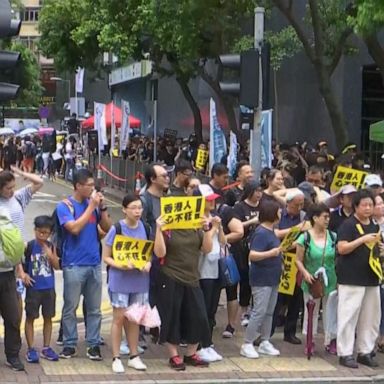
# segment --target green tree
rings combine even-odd
[[[354,26],[355,30],[361,37],[367,46],[368,52],[379,68],[384,83],[384,47],[379,38],[379,34],[382,30],[384,26],[384,2],[373,0],[359,0],[355,2],[354,14],[349,19],[350,23]]]
[[[309,0],[306,2],[307,10],[307,15],[303,18],[298,17],[295,11],[293,0],[272,0],[272,2],[286,18],[288,22],[294,29],[306,55],[313,66],[316,74],[319,86],[319,90],[324,100],[332,125],[338,147],[341,148],[347,142],[348,136],[346,124],[340,103],[333,88],[331,78],[343,54],[349,50],[348,39],[353,34],[353,29],[348,21],[348,15],[351,10],[345,7],[345,0],[321,0],[323,1]]]

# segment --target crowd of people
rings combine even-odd
[[[27,241],[24,261],[13,269],[0,270],[0,310],[5,324],[5,353],[8,365],[17,370],[25,369],[20,359],[20,290],[16,290],[16,277],[26,286],[25,305],[26,318],[25,333],[28,347],[26,361],[37,363],[40,357],[53,361],[76,357],[78,340],[76,311],[82,296],[86,331],[87,357],[92,360],[102,360],[100,346],[103,342],[100,332],[101,322],[102,262],[108,267],[108,290],[113,313],[111,330],[112,372],[119,373],[126,371],[120,355],[129,353],[128,368],[146,370],[140,342],[145,331],[139,323],[125,316],[131,306],[156,306],[161,322],[160,329],[151,329],[152,338],[166,347],[170,366],[176,371],[185,370],[187,366],[204,367],[223,358],[214,345],[213,331],[217,327],[215,319],[221,293],[224,287],[227,303],[227,324],[221,332],[223,338],[231,339],[240,325],[246,328],[239,354],[245,358],[256,359],[261,354],[277,357],[281,353],[273,341],[277,327],[283,327],[284,342],[299,345],[306,339],[299,337],[298,328],[301,320],[303,334],[308,333],[308,324],[312,324],[312,334],[317,335],[321,316],[325,352],[338,356],[340,365],[355,369],[360,364],[377,367],[374,351],[384,352],[384,318],[381,305],[384,295],[380,287],[382,276],[380,261],[384,253],[382,231],[384,223],[383,184],[380,174],[368,174],[360,190],[348,183],[332,194],[330,188],[335,164],[366,170],[365,163],[352,144],[347,146],[343,154],[336,159],[328,153],[327,144],[323,142],[311,151],[306,145],[275,145],[273,168],[263,170],[259,181],[246,158],[239,160],[231,183],[225,159],[211,168],[208,181],[203,181],[195,171],[193,157],[188,155],[190,147],[176,151],[174,145],[165,146],[163,162],[148,164],[144,174],[146,185],[139,196],[129,192],[122,201],[123,215],[117,223],[112,224],[102,192],[96,189],[93,174],[87,169],[75,170],[72,176],[73,194],[58,204],[53,215],[35,217],[35,239],[26,239],[24,231],[24,211],[32,196],[43,184],[43,180],[27,167],[21,170],[13,165],[0,173],[0,210],[7,213]],[[166,222],[161,214],[161,198],[168,196],[199,196],[206,200],[200,229],[165,229]],[[116,237],[121,235],[133,239],[153,241],[153,256],[140,270],[129,262],[123,266],[114,256]],[[52,320],[55,313],[54,269],[63,269],[64,304],[61,324],[63,349],[58,354],[51,348]],[[286,252],[293,254],[298,273],[294,278],[291,294],[279,292]],[[223,284],[221,260],[228,252],[233,256],[239,275],[238,281],[231,285]],[[44,345],[39,354],[34,342],[33,325],[41,307],[44,320]],[[29,185],[15,191],[15,174],[29,181]],[[315,303],[313,322],[309,323],[307,307],[309,300]],[[167,155],[175,164],[172,184],[167,167]],[[308,354],[313,354],[318,345],[306,342],[303,349]],[[282,246],[293,231],[297,233],[286,249]],[[182,344],[186,347],[183,358],[180,351]],[[321,294],[314,293],[320,283]]]

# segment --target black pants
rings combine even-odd
[[[284,331],[284,336],[295,336],[297,323],[299,316],[300,311],[303,305],[303,297],[301,288],[296,285],[295,286],[294,294],[292,296],[284,294],[279,293],[278,298],[273,317],[272,329],[271,334],[273,335],[276,326],[283,307],[287,305],[287,313],[285,318]]]
[[[212,339],[213,328],[216,324],[215,319],[216,314],[221,292],[221,284],[220,279],[200,279],[200,286],[203,293],[207,314],[209,325],[210,330],[210,334],[202,340],[201,345],[203,348],[207,348],[213,344]]]
[[[20,325],[20,317],[18,301],[16,289],[16,282],[14,272],[10,271],[11,272],[0,272],[0,311],[4,321],[5,335],[4,339],[5,349],[5,354],[7,358],[18,357],[21,346]]]

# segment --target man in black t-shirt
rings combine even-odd
[[[379,232],[379,226],[372,221],[374,198],[370,191],[364,189],[355,193],[352,202],[354,214],[343,223],[339,229],[337,247],[339,255],[336,266],[338,282],[338,313],[337,350],[340,364],[349,368],[358,368],[357,362],[372,367],[378,366],[372,355],[379,332],[379,327],[381,314],[380,305],[379,277],[381,270],[373,267],[375,260],[380,265],[378,258],[379,252],[378,243],[382,241]],[[356,363],[353,353],[355,342],[358,355]]]
[[[243,193],[245,185],[254,179],[254,173],[252,168],[247,161],[240,161],[236,167],[235,178],[240,184],[233,188],[228,191],[226,195],[226,201],[228,205],[233,206],[240,200]]]

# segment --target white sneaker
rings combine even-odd
[[[208,352],[212,359],[211,361],[213,362],[218,361],[220,361],[224,358],[219,354],[217,353],[213,347],[206,348],[208,349]]]
[[[128,360],[128,367],[141,371],[143,371],[147,369],[147,367],[142,361],[140,357],[141,356],[136,356],[135,358],[131,359]]]
[[[120,358],[116,358],[113,360],[112,367],[112,371],[115,373],[124,373],[125,371],[125,370]]]
[[[200,357],[200,359],[206,362],[212,362],[216,361],[213,358],[213,357],[210,352],[210,348],[201,348],[200,350],[195,353]]]
[[[264,354],[272,356],[278,356],[280,355],[280,351],[275,348],[268,340],[265,340],[261,342],[259,346],[258,351],[260,354]]]
[[[240,355],[244,356],[244,357],[252,359],[256,359],[259,358],[259,354],[258,353],[255,349],[253,345],[254,344],[248,343],[241,345]]]

